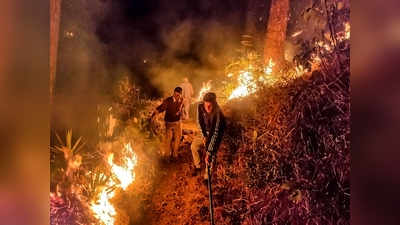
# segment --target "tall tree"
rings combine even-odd
[[[49,85],[50,91],[49,89],[50,99],[50,104],[52,104],[53,103],[56,74],[57,56],[58,49],[59,35],[60,20],[61,8],[61,4],[62,0],[50,0],[50,54],[50,63],[49,61],[50,75]]]
[[[246,17],[246,21],[245,34],[251,36],[252,43],[251,43],[254,48],[258,53],[262,54],[263,52],[265,36],[266,21],[268,17],[268,10],[270,6],[270,0],[247,0]]]
[[[271,0],[271,4],[268,21],[267,30],[265,38],[264,49],[264,62],[268,63],[271,58],[278,65],[282,63],[284,59],[284,43],[285,43],[289,12],[289,0]]]

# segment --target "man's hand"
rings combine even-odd
[[[207,166],[212,163],[212,157],[211,153],[207,152],[206,153],[205,160],[206,166]]]

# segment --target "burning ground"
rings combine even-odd
[[[217,166],[214,170],[214,199],[217,224],[349,224],[350,175],[349,110],[349,72],[345,63],[331,63],[326,69],[319,69],[273,86],[260,86],[252,93],[240,98],[234,98],[223,105],[223,110],[228,119],[228,129],[217,157]],[[169,163],[160,163],[159,157],[160,135],[163,129],[162,117],[158,117],[155,123],[148,123],[148,114],[160,101],[140,100],[141,112],[125,122],[110,117],[109,108],[105,108],[103,120],[99,117],[99,123],[104,125],[104,139],[92,154],[79,153],[81,139],[74,140],[71,133],[67,133],[66,141],[55,149],[54,166],[64,158],[65,166],[60,166],[52,179],[55,188],[51,196],[52,224],[102,224],[146,224],[208,224],[208,207],[207,189],[199,176],[191,177],[192,163],[190,148],[192,133],[197,128],[193,122],[186,122],[179,160]],[[109,129],[116,129],[114,138],[108,136]],[[113,114],[126,113],[130,110],[121,108]],[[334,74],[335,67],[340,73]]]
[[[297,224],[349,224],[350,169],[348,70],[335,77],[318,70],[313,72],[307,80],[300,78],[285,87],[268,88],[268,91],[260,89],[257,93],[264,96],[251,96],[231,101],[224,105],[224,111],[228,118],[229,128],[217,157],[218,164],[214,171],[214,193],[216,220],[217,224]],[[209,224],[207,189],[199,176],[191,177],[192,163],[190,148],[192,130],[196,129],[194,123],[185,123],[184,128],[186,133],[181,147],[179,160],[168,164],[160,163],[157,157],[157,142],[148,138],[149,142],[140,141],[135,134],[136,126],[142,123],[144,129],[148,129],[145,120],[138,121],[134,119],[126,124],[117,141],[104,143],[112,147],[102,146],[97,151],[114,151],[119,153],[118,160],[127,173],[135,171],[135,176],[119,177],[114,170],[118,164],[114,164],[110,153],[104,154],[102,160],[109,177],[116,177],[115,181],[104,181],[105,188],[116,188],[107,195],[101,188],[93,194],[93,202],[85,207],[69,208],[59,199],[69,199],[65,195],[71,197],[69,205],[84,205],[82,198],[88,194],[73,191],[81,189],[77,184],[79,179],[72,178],[74,173],[87,173],[85,164],[77,157],[67,167],[67,180],[72,179],[69,189],[58,189],[60,195],[52,194],[52,224],[75,224],[71,222],[60,222],[55,218],[66,219],[72,217],[79,221],[79,218],[105,218],[96,214],[95,205],[105,207],[115,222],[104,219],[105,224]],[[162,128],[161,118],[158,119],[159,126],[149,130],[148,134],[160,132]],[[129,146],[122,144],[130,142],[136,157],[129,157]],[[124,159],[138,159],[132,162],[134,168],[127,162],[123,163]],[[79,217],[80,213],[87,213],[90,217]],[[122,184],[125,178],[128,186]]]
[[[193,121],[184,122],[184,133],[177,160],[167,163],[160,157],[161,143],[164,130],[162,116],[158,115],[154,122],[149,121],[150,114],[161,101],[160,94],[179,81],[172,75],[193,71],[192,76],[197,75],[194,83],[197,87],[195,99],[200,101],[203,94],[208,91],[216,92],[223,111],[227,118],[227,127],[223,141],[217,155],[217,163],[213,171],[214,207],[216,224],[325,224],[350,224],[350,90],[349,86],[350,74],[350,31],[348,1],[340,1],[336,3],[318,2],[297,4],[292,1],[292,18],[288,27],[285,50],[277,55],[260,53],[256,30],[252,34],[238,35],[238,30],[230,28],[221,30],[232,34],[227,43],[240,42],[236,55],[231,44],[225,44],[218,39],[221,26],[209,21],[185,20],[179,24],[162,29],[163,43],[167,45],[158,62],[140,58],[140,63],[150,67],[148,71],[154,78],[143,76],[144,70],[130,68],[128,59],[113,52],[120,63],[116,68],[113,62],[108,62],[113,74],[119,74],[111,79],[107,101],[98,100],[96,106],[90,109],[95,112],[95,117],[77,113],[79,117],[87,118],[96,125],[86,137],[83,132],[59,129],[52,130],[50,211],[51,224],[57,225],[90,224],[121,225],[136,224],[209,224],[209,209],[208,190],[200,176],[191,176],[193,166],[190,149],[193,133],[197,128]],[[208,45],[195,43],[195,36],[211,46],[223,46],[207,56],[199,47]],[[103,43],[110,42],[113,47],[121,40],[113,41],[118,29],[103,39]],[[195,35],[200,25],[207,25],[211,30],[207,35]],[[143,48],[151,54],[151,48],[146,41]],[[104,32],[105,21],[96,32]],[[65,87],[57,97],[68,94]],[[66,33],[66,38],[74,39],[73,33]],[[87,123],[80,118],[77,126]],[[71,110],[84,111],[75,105]],[[68,124],[67,119],[57,126]],[[104,87],[109,83],[103,82],[100,86]],[[141,50],[134,46],[133,52]],[[275,36],[267,34],[267,39]],[[155,94],[150,99],[149,93]],[[89,93],[97,91],[90,89]]]

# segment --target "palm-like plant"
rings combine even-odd
[[[64,156],[64,159],[67,165],[65,175],[68,177],[75,171],[80,168],[80,167],[82,163],[82,154],[80,154],[81,149],[85,146],[85,142],[82,139],[82,137],[80,137],[74,142],[73,143],[72,136],[72,131],[71,129],[66,131],[65,138],[65,142],[56,132],[55,134],[59,144],[53,147],[52,148],[53,151],[59,151],[63,152]]]
[[[55,133],[57,139],[59,143],[59,145],[54,147],[55,149],[60,151],[64,153],[64,158],[67,160],[74,156],[84,147],[85,143],[85,142],[82,141],[82,137],[80,137],[74,142],[76,143],[72,143],[72,130],[70,129],[66,131],[65,140],[65,142],[62,140],[58,134],[59,133]]]

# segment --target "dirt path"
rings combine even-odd
[[[189,143],[183,143],[179,152],[179,159],[163,166],[159,173],[162,173],[151,200],[152,210],[149,214],[151,214],[150,223],[152,225],[204,225],[209,224],[208,193],[207,186],[202,183],[202,175],[192,176],[193,163]],[[183,123],[183,130],[193,130],[197,128],[194,122]]]

